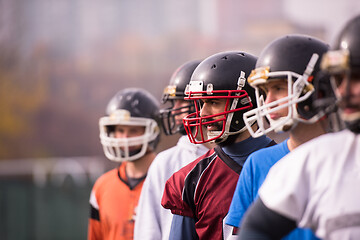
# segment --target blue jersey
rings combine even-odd
[[[234,194],[226,220],[226,224],[236,227],[240,227],[242,218],[246,211],[252,203],[258,196],[258,191],[265,179],[271,167],[284,156],[290,152],[287,146],[287,139],[280,144],[259,150],[251,154],[246,161],[240,174]],[[302,240],[313,239],[317,239],[310,229],[300,229],[298,228],[293,231],[283,239],[297,239]]]

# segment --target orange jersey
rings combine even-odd
[[[133,188],[129,187],[125,171],[126,163],[122,163],[118,169],[111,170],[102,175],[95,183],[92,190],[90,198],[91,212],[88,228],[88,239],[91,240],[95,239],[128,240],[133,239],[134,224],[136,209],[141,190],[143,185],[144,179]]]

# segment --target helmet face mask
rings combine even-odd
[[[217,53],[205,59],[197,66],[192,75],[190,81],[185,90],[186,100],[193,100],[196,111],[183,118],[184,127],[191,142],[197,144],[208,142],[213,142],[224,145],[230,144],[233,139],[239,134],[247,129],[243,120],[243,113],[254,107],[255,90],[247,84],[246,79],[249,75],[251,71],[255,67],[256,59],[253,55],[244,52],[234,51]],[[229,136],[233,136],[230,140]]]
[[[258,107],[244,114],[244,121],[250,133],[253,137],[259,137],[272,131],[279,132],[289,131],[296,127],[299,122],[310,124],[314,123],[324,116],[324,110],[313,107],[313,96],[317,86],[320,61],[321,56],[328,50],[328,45],[320,40],[307,36],[294,34],[281,37],[275,40],[266,46],[261,53],[257,61],[256,66],[248,78],[248,83],[255,88],[255,96]],[[260,87],[269,85],[276,79],[284,79],[287,83],[287,96],[281,98],[267,99]],[[253,130],[251,125],[256,121],[259,129]],[[281,115],[278,118],[277,114]]]
[[[181,121],[177,120],[182,117],[182,116],[194,111],[194,104],[190,101],[186,101],[186,103],[181,105],[182,106],[176,106],[176,101],[182,101],[180,100],[168,100],[171,104],[170,106],[166,108],[162,108],[160,111],[160,117],[162,121],[162,123],[163,129],[166,135],[173,135],[177,133],[186,134],[186,132],[183,125],[182,120]]]
[[[330,80],[333,92],[336,97],[336,101],[332,102],[337,104],[341,104],[340,102],[345,101],[336,93],[336,89],[341,85],[343,81],[349,81],[351,76],[350,65],[350,52],[346,49],[342,49],[340,50],[331,50],[324,54],[321,64],[321,67],[324,72],[331,75]]]
[[[340,130],[346,127],[351,131],[355,133],[360,133],[360,94],[355,94],[351,93],[350,86],[354,87],[351,82],[355,81],[360,82],[360,75],[354,74],[348,69],[344,69],[336,72],[332,72],[331,81],[335,98],[331,106],[336,105],[336,107],[339,107],[338,110],[342,120],[339,124],[339,126],[335,126]],[[341,85],[345,85],[345,93],[340,94],[336,89],[344,87]],[[344,109],[352,109],[349,111]]]
[[[244,78],[245,74],[243,71],[239,79],[238,90],[213,90],[213,85],[206,85],[206,91],[202,91],[203,82],[197,81],[191,81],[186,90],[187,99],[194,100],[195,112],[186,116],[183,120],[185,129],[191,142],[195,144],[215,141],[219,143],[226,140],[228,136],[238,134],[246,129],[245,126],[239,130],[231,129],[231,124],[233,119],[234,113],[247,111],[253,107],[251,100],[248,94],[245,90],[241,90],[245,80]],[[223,110],[219,112],[204,116],[201,116],[201,111],[205,102],[215,100],[223,101]],[[218,129],[214,130],[205,130],[210,126],[217,126]]]
[[[149,151],[153,151],[158,143],[159,139],[160,130],[156,120],[156,116],[158,113],[158,106],[156,100],[148,93],[140,89],[125,89],[125,90],[118,92],[110,101],[107,108],[108,115],[99,119],[100,137],[100,141],[103,147],[104,154],[109,160],[118,162],[129,161],[134,161],[144,156]],[[116,126],[129,127],[134,127],[142,129],[143,133],[140,135],[136,134],[125,137],[116,137],[115,130]]]
[[[162,125],[163,130],[166,135],[173,135],[179,133],[185,136],[186,132],[182,122],[182,117],[194,111],[194,106],[192,101],[187,101],[185,104],[184,99],[185,95],[184,93],[186,85],[189,83],[192,74],[194,70],[198,65],[202,61],[198,60],[194,60],[185,63],[178,67],[172,75],[170,79],[169,85],[165,87],[162,98],[162,103],[168,105],[163,107],[160,111],[160,118],[162,122],[161,127]]]
[[[309,74],[300,75],[294,72],[287,71],[269,72],[269,67],[262,68],[254,69],[247,81],[255,88],[255,94],[258,107],[245,113],[244,118],[245,123],[249,131],[253,137],[258,137],[266,134],[272,131],[279,132],[287,131],[295,127],[298,122],[305,122],[312,123],[317,121],[323,114],[315,115],[309,119],[305,119],[300,116],[297,109],[297,105],[310,97],[314,93],[314,88],[307,78]],[[265,98],[264,91],[261,90],[261,87],[273,81],[277,81],[282,78],[287,84],[287,96],[269,103],[265,103]],[[283,111],[286,109],[287,114],[275,120],[270,117],[270,114],[276,112]],[[251,128],[251,124],[256,121],[258,125],[258,129],[255,131]]]
[[[114,161],[118,162],[129,161],[133,161],[143,156],[146,152],[148,148],[148,143],[155,140],[157,136],[158,131],[158,127],[156,121],[152,119],[132,117],[125,119],[119,116],[115,117],[110,116],[101,118],[99,122],[100,128],[100,139],[105,154],[108,159]],[[130,137],[122,138],[115,138],[114,133],[111,129],[116,125],[129,126],[144,127],[144,134],[139,136]],[[135,148],[139,147],[138,150],[133,150],[135,146]]]
[[[327,52],[322,60],[321,69],[331,75],[331,79],[337,99],[336,101],[341,117],[345,124],[346,128],[357,134],[360,134],[360,55],[360,16],[358,15],[348,21],[347,23],[340,32],[335,42],[333,50]]]

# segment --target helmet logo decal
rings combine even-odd
[[[175,96],[176,92],[176,86],[174,85],[168,85],[164,90],[164,92],[162,93],[170,95],[171,96]]]
[[[322,58],[321,65],[321,69],[322,69],[332,74],[341,72],[349,69],[350,55],[348,50],[346,49],[342,49],[344,50],[340,50],[330,51],[324,54]]]
[[[190,95],[191,92],[199,92],[203,91],[203,81],[191,81],[187,86],[185,92],[186,95]]]
[[[128,110],[122,109],[118,109],[111,113],[110,118],[111,119],[120,119],[126,121],[128,121],[129,120],[131,116],[130,117],[130,112]]]
[[[270,68],[270,67],[266,66],[268,67],[263,67],[257,68],[253,70],[252,71],[248,78],[248,82],[250,85],[255,84],[255,81],[263,80],[267,80],[269,76]]]

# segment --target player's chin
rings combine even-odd
[[[345,108],[344,110],[343,108],[342,114],[342,118],[346,121],[352,121],[358,119],[360,119],[360,109],[349,108]]]
[[[141,145],[137,146],[131,147],[129,147],[129,151],[137,151],[141,150]]]

